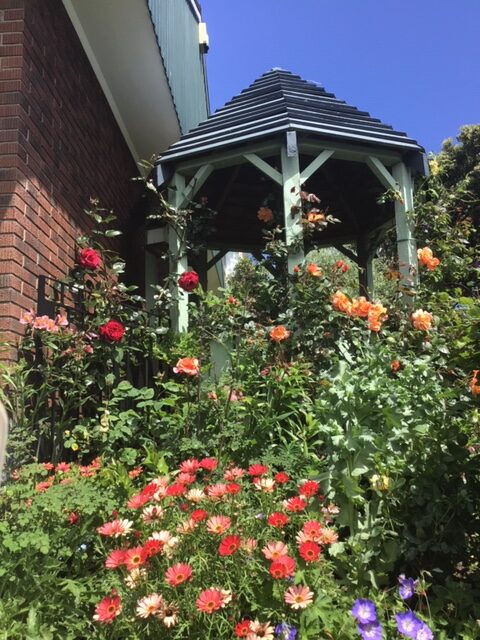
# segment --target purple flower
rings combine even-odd
[[[398,614],[395,616],[399,633],[415,640],[417,636],[417,633],[422,623],[413,612],[409,611],[409,612]]]
[[[351,612],[354,617],[361,625],[365,625],[369,623],[373,623],[377,622],[377,614],[375,605],[372,601],[365,599],[357,599],[354,604],[352,608]]]
[[[399,586],[399,593],[402,599],[406,600],[412,597],[415,593],[418,582],[412,578],[406,578],[405,574],[401,574],[398,578]]]
[[[280,640],[295,640],[297,636],[297,630],[294,626],[289,624],[285,622],[283,622],[275,627],[275,633],[276,637]]]
[[[357,628],[363,640],[382,640],[383,638],[382,628],[379,622],[377,621],[372,623],[362,624],[358,624]]]
[[[432,632],[428,626],[424,623],[420,623],[420,625],[418,628],[415,640],[433,640],[434,637]]]

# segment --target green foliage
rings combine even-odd
[[[74,468],[66,472],[58,471],[54,476],[41,465],[28,465],[15,475],[17,479],[0,494],[0,602],[0,638],[23,640],[27,638],[51,640],[85,638],[95,633],[90,614],[99,589],[109,589],[110,580],[100,571],[103,564],[102,551],[95,530],[111,513],[118,501],[125,495],[131,481],[122,485],[118,481],[119,476],[98,468],[95,463],[91,468]],[[42,489],[40,483],[49,481],[53,484],[47,489]],[[82,478],[81,471],[87,476]]]
[[[378,297],[386,307],[377,326],[370,319],[371,303],[354,299],[357,268],[343,269],[332,252],[312,253],[293,275],[287,277],[281,230],[272,230],[260,263],[242,260],[226,290],[205,293],[199,287],[190,298],[190,331],[179,336],[169,334],[167,322],[171,291],[158,287],[156,313],[146,314],[142,300],[119,280],[124,264],[103,246],[115,235],[109,215],[96,207],[90,214],[99,226],[91,238],[80,238],[79,249],[92,248],[101,256],[101,266],[93,270],[77,267],[66,281],[77,300],[68,328],[42,329],[30,320],[18,365],[2,370],[2,397],[12,418],[9,471],[14,479],[1,495],[0,632],[7,638],[157,637],[152,627],[134,624],[135,595],[124,594],[130,612],[118,626],[93,627],[93,605],[119,583],[112,573],[101,571],[105,553],[94,530],[118,507],[126,518],[132,514],[122,506],[138,482],[126,470],[139,465],[154,479],[187,458],[215,456],[223,466],[248,464],[261,460],[298,478],[320,479],[328,513],[337,513],[339,540],[330,546],[315,577],[315,604],[301,615],[299,638],[358,638],[349,610],[356,596],[372,597],[376,602],[389,638],[395,635],[391,590],[400,572],[423,577],[417,603],[424,618],[430,610],[438,640],[477,639],[479,579],[479,467],[480,409],[472,372],[480,368],[480,324],[478,252],[478,126],[462,130],[459,146],[448,143],[432,165],[432,175],[418,189],[416,212],[419,247],[429,246],[441,262],[434,270],[423,266],[415,306],[432,313],[432,327],[413,328],[411,310],[398,296],[390,246],[386,243],[377,264]],[[281,601],[278,589],[267,594],[254,578],[241,581],[239,601],[255,601],[265,616]],[[171,637],[231,637],[232,623],[224,618],[193,632],[188,621],[175,628]],[[24,466],[32,461],[92,461],[100,454],[106,462],[103,469],[75,466],[64,478],[59,470],[51,482],[44,466]],[[241,506],[249,516],[241,526],[268,542],[250,513],[267,509],[269,498],[252,490]],[[206,536],[195,547],[185,543],[186,552],[203,576],[219,565],[202,553],[214,549]],[[160,217],[186,235],[190,213],[169,208]],[[113,318],[127,329],[119,341],[102,339],[100,327]],[[199,359],[199,374],[174,373],[174,367],[181,358]],[[170,524],[177,527],[183,517],[181,510],[172,510]],[[336,291],[347,293],[343,306],[331,301]],[[231,588],[241,565],[231,561]],[[160,590],[161,578],[148,584],[150,591]],[[71,513],[80,513],[80,519],[69,523]],[[302,567],[295,580],[306,578]],[[283,326],[280,337],[270,332]],[[211,217],[205,209],[201,224]],[[258,557],[252,565],[261,571]]]

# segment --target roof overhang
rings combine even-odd
[[[155,154],[167,148],[181,136],[178,119],[146,0],[85,0],[62,0],[126,142],[136,162],[143,159],[149,159]]]

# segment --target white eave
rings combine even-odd
[[[167,148],[180,138],[181,133],[178,119],[146,0],[66,0],[62,0],[123,135],[136,162],[147,159]]]

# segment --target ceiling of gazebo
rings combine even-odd
[[[208,206],[216,212],[214,232],[209,235],[208,243],[211,248],[227,247],[232,250],[252,251],[264,247],[263,232],[272,227],[262,223],[257,217],[258,208],[266,204],[278,214],[278,225],[283,226],[283,201],[282,188],[249,163],[217,169],[210,176],[195,198],[198,202],[202,196],[208,197]],[[352,242],[360,236],[392,220],[394,215],[392,202],[379,205],[376,200],[385,190],[367,166],[361,163],[330,159],[313,176],[305,185],[306,190],[317,195],[322,200],[318,207],[341,221],[310,237],[310,241],[318,246]],[[280,167],[280,157],[265,158],[272,167]],[[301,164],[306,165],[310,158],[301,156]]]

